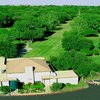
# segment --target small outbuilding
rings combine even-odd
[[[44,76],[42,77],[43,81],[44,84],[49,85],[50,85],[55,82],[62,83],[66,83],[64,84],[68,83],[76,85],[77,83],[78,85],[78,75],[72,70],[68,70],[64,71],[56,71],[56,74],[54,75]]]

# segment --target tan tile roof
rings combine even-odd
[[[36,59],[30,58],[20,58],[18,59],[19,58],[12,60],[8,60],[7,65],[7,73],[24,73],[25,71],[25,67],[35,67],[35,71],[38,72],[40,72],[51,71],[51,70],[45,60],[46,59],[38,59],[34,58]]]
[[[56,71],[57,75],[53,76],[55,75],[42,76],[42,79],[47,79],[60,78],[76,78],[74,77],[78,78],[78,75],[72,70],[69,70],[65,71]]]

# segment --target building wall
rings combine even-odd
[[[30,83],[34,83],[34,68],[32,67],[25,67],[25,77],[27,81],[27,83],[32,82]]]
[[[2,84],[2,86],[9,86],[9,81],[3,81]]]
[[[51,85],[55,82],[57,82],[57,79],[50,79],[50,85]]]
[[[20,73],[8,74],[9,79],[11,77],[12,78],[16,78],[20,80],[20,82],[21,82],[30,83],[28,82],[34,83],[34,81],[39,81],[43,82],[42,77],[42,76],[55,75],[54,73],[50,72],[36,72],[32,73],[30,70],[32,69],[28,69],[26,68],[27,71],[24,73]],[[35,76],[35,80],[34,78]]]
[[[26,78],[26,74],[24,73],[14,73],[12,74],[8,74],[8,77],[11,78],[17,78],[17,79],[21,81],[19,82],[25,82],[26,84],[28,79]]]
[[[19,82],[30,83],[28,82],[34,83],[34,81],[40,81],[44,83],[45,85],[49,85],[53,84],[53,83],[58,81],[60,83],[66,83],[64,84],[69,83],[74,84],[78,84],[78,77],[70,78],[61,78],[55,79],[57,78],[53,79],[42,80],[42,76],[46,76],[53,75],[55,76],[56,75],[52,72],[33,72],[32,69],[29,68],[28,70],[27,67],[25,73],[20,73],[12,74],[8,74],[8,77],[15,78],[19,79],[21,81]],[[35,80],[34,78],[35,76]]]
[[[50,72],[36,72],[34,73],[35,77],[35,81],[41,81],[42,83],[43,79],[42,81],[42,76],[46,76],[50,75]]]
[[[64,84],[69,83],[74,84],[78,84],[78,77],[74,77],[76,78],[59,78],[58,81],[60,83],[66,83]]]

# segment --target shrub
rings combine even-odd
[[[71,86],[71,83],[67,83],[66,86]]]
[[[30,88],[32,84],[33,83],[27,83],[29,84],[25,84],[24,83],[23,88],[25,92],[25,93],[29,93],[30,92]]]
[[[23,94],[25,92],[24,89],[18,89],[18,93]]]
[[[9,86],[1,86],[0,89],[0,91],[4,93],[4,94],[8,94],[10,91],[10,90]]]
[[[92,70],[90,72],[91,77],[96,76],[96,71]]]
[[[42,92],[46,90],[44,90],[45,85],[41,82],[37,83],[34,85],[34,89],[38,92]]]
[[[41,92],[46,91],[44,89],[45,85],[41,82],[39,82],[34,84],[30,83],[23,85],[23,88],[21,89],[19,89],[19,93],[30,93],[37,92]]]
[[[64,86],[65,85],[61,83],[57,83],[57,81],[55,84],[54,82],[50,88],[52,92],[56,92],[61,90]]]

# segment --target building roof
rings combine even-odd
[[[72,70],[68,70],[66,71],[56,71],[58,79],[59,78],[65,78],[63,77],[68,78],[78,77],[78,75]]]
[[[38,58],[40,59],[36,58],[20,58],[18,59],[19,58],[15,59],[8,60],[7,65],[7,73],[24,73],[25,71],[25,67],[35,67],[35,71],[38,72],[42,72],[51,71],[51,70],[45,60],[45,59]]]
[[[72,70],[68,70],[66,71],[56,71],[56,74],[58,75],[53,76],[55,75],[42,76],[43,79],[47,79],[60,78],[76,78],[74,77],[78,78],[78,75]]]

